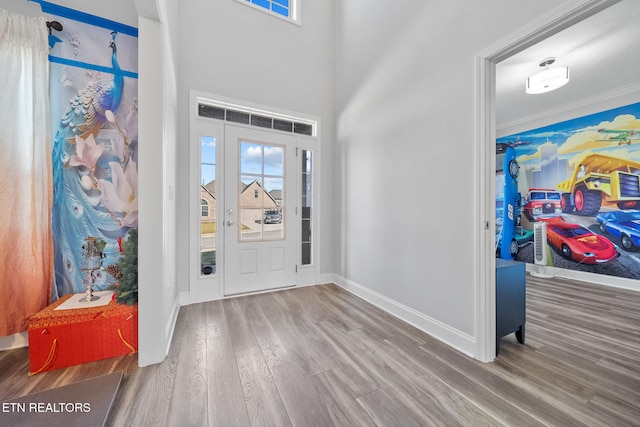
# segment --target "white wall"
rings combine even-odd
[[[178,273],[180,292],[188,292],[189,220],[188,216],[189,196],[189,90],[218,95],[276,108],[320,117],[322,121],[322,164],[326,167],[321,171],[323,189],[331,190],[333,177],[331,164],[333,133],[333,16],[332,1],[302,0],[302,26],[276,18],[234,0],[221,1],[186,1],[180,3],[180,26],[178,79],[180,148],[178,152],[178,175],[177,202],[180,207],[178,214]],[[327,191],[322,197],[322,248],[320,273],[332,273],[332,224],[333,208],[331,192]]]
[[[340,216],[335,225],[337,239],[335,258],[337,275],[344,286],[397,313],[468,354],[473,354],[476,334],[474,296],[477,279],[473,273],[476,229],[474,182],[477,165],[475,155],[475,55],[561,3],[556,1],[518,2],[507,0],[483,2],[457,0],[447,2],[402,0],[376,4],[363,0],[336,2],[336,121],[337,131],[334,164],[336,176],[334,190],[339,198]]]
[[[168,352],[179,307],[176,267],[176,202],[175,191],[177,178],[176,154],[179,137],[177,131],[177,104],[176,69],[172,38],[172,31],[176,31],[177,13],[175,3],[160,1],[157,12],[161,21],[139,17],[139,24],[139,184],[139,365],[144,366],[162,361]],[[149,5],[147,0],[135,0],[139,7],[154,15],[153,5]]]

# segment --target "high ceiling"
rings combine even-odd
[[[640,0],[624,0],[615,5],[497,64],[496,69],[496,124],[498,129],[526,121],[530,118],[544,115],[545,111],[556,111],[590,97],[594,97],[623,88],[637,91],[640,84]],[[545,94],[531,95],[525,94],[525,82],[528,76],[542,70],[538,64],[547,57],[556,57],[555,66],[568,66],[570,70],[570,83],[554,91]]]

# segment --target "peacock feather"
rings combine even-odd
[[[87,185],[87,182],[98,182],[94,175],[95,171],[85,167],[72,167],[69,162],[75,157],[82,155],[78,139],[93,140],[107,120],[104,113],[109,110],[116,114],[121,103],[124,86],[124,78],[117,57],[116,37],[117,33],[113,31],[109,46],[112,50],[113,79],[91,82],[70,101],[68,110],[61,119],[52,148],[53,172],[53,190],[52,223],[54,242],[54,269],[55,273],[52,298],[56,299],[65,294],[85,291],[83,281],[84,273],[80,268],[82,260],[82,246],[85,238],[91,236],[105,241],[107,245],[106,251],[118,248],[117,233],[120,226],[111,213],[100,207],[100,192],[97,186]]]

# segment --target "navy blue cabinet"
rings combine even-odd
[[[496,356],[499,351],[500,339],[505,336],[515,332],[518,342],[524,343],[525,337],[526,282],[526,274],[525,263],[521,262],[502,259],[496,259]]]

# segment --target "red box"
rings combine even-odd
[[[138,313],[137,306],[118,304],[115,300],[104,306],[78,309],[54,310],[73,295],[66,295],[30,318],[28,334],[29,338],[30,375],[46,371],[137,352],[138,342]]]

